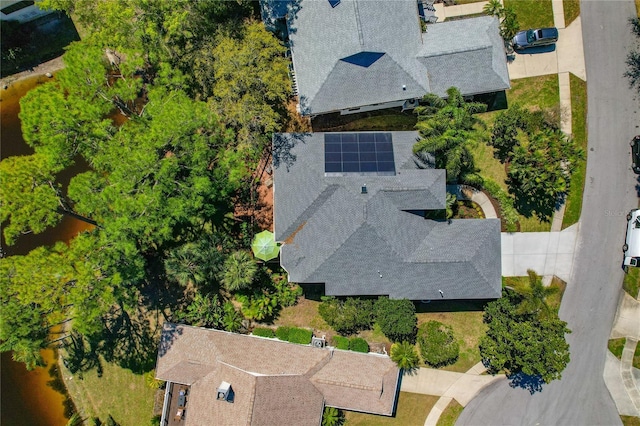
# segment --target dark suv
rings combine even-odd
[[[542,46],[553,44],[558,40],[558,30],[555,28],[544,28],[540,29],[531,29],[518,32],[512,40],[513,49],[519,50],[527,48]]]
[[[631,148],[632,164],[632,169],[636,174],[640,174],[640,135],[636,135],[631,141],[630,144]]]

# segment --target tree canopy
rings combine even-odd
[[[563,371],[570,359],[569,346],[565,339],[565,334],[571,333],[566,324],[555,315],[539,315],[539,313],[521,309],[523,298],[513,291],[505,290],[502,298],[489,303],[486,307],[483,320],[488,326],[487,334],[481,338],[480,351],[484,364],[493,375],[504,370],[508,377],[515,381],[519,380],[528,386],[536,381],[522,381],[520,376],[525,375],[534,379],[538,378],[545,383],[561,378]],[[540,390],[535,385],[530,391]]]
[[[220,318],[193,320],[229,330],[238,330],[242,315],[224,301],[208,305],[205,298],[214,296],[224,278],[224,259],[242,247],[247,231],[234,218],[234,207],[272,133],[281,129],[287,119],[286,104],[291,93],[284,45],[252,18],[255,4],[246,0],[233,1],[213,0],[176,4],[160,0],[87,1],[75,0],[44,0],[38,5],[68,12],[81,27],[82,41],[69,46],[63,58],[66,66],[49,82],[33,90],[21,100],[21,118],[25,140],[35,151],[34,155],[8,158],[0,162],[0,204],[6,242],[12,245],[21,234],[38,233],[58,223],[63,213],[75,214],[97,225],[64,245],[35,250],[27,255],[0,259],[3,287],[0,293],[3,350],[13,349],[18,356],[35,366],[39,348],[48,344],[50,327],[63,322],[64,333],[81,332],[94,347],[111,348],[103,353],[107,360],[121,360],[133,369],[149,364],[144,352],[150,348],[151,324],[137,309],[157,308],[171,317],[170,309],[188,309],[202,316],[202,306],[215,306]],[[269,289],[255,288],[258,297],[248,297],[249,308],[266,310],[253,317],[271,316],[275,302],[294,303],[299,290],[269,281]],[[57,178],[75,164],[84,165],[84,171],[72,177],[68,185],[60,183]],[[247,284],[245,278],[228,289],[239,290]],[[167,295],[150,297],[162,289]],[[195,297],[189,283],[196,285]]]
[[[447,100],[442,99],[433,94],[426,94],[422,101],[423,104],[415,109],[419,119],[416,126],[421,138],[414,146],[414,153],[424,158],[429,154],[434,155],[436,168],[446,169],[447,175],[447,182],[458,182],[472,184],[479,184],[482,180],[476,173],[476,168],[470,149],[472,143],[483,140],[484,136],[480,128],[481,124],[474,114],[486,111],[486,105],[475,102],[465,102],[458,88],[452,87],[447,90]]]

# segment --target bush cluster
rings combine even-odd
[[[508,232],[516,232],[517,230],[518,214],[515,208],[513,198],[507,193],[494,181],[486,177],[483,184],[485,190],[498,201],[502,214],[502,219],[504,220],[507,233]]]
[[[401,342],[406,341],[414,343],[417,329],[417,320],[414,303],[407,299],[390,299],[387,297],[380,297],[375,303],[374,307],[376,318],[376,322],[380,327],[383,333],[393,342]]]
[[[338,349],[347,350],[349,349],[350,345],[349,339],[345,337],[336,335],[338,336],[333,336],[333,342],[334,346]]]
[[[436,321],[429,321],[421,326],[418,332],[418,342],[420,346],[420,352],[425,363],[433,367],[438,367],[448,365],[455,363],[459,355],[459,345],[453,333],[453,329],[449,326]]]
[[[362,338],[356,337],[349,339],[349,349],[353,351],[365,353],[369,353],[369,346],[366,340]]]
[[[277,328],[275,334],[277,338],[281,340],[299,344],[310,344],[312,337],[312,331],[305,329],[293,327],[282,326]]]
[[[252,334],[256,336],[263,337],[272,338],[276,337],[276,335],[273,329],[264,327],[256,327],[255,329],[254,327]]]
[[[323,301],[320,305],[318,310],[321,317],[335,330],[339,333],[345,335],[349,335],[354,334],[362,330],[370,329],[374,321],[373,309],[373,301],[369,299],[347,298],[344,300],[340,300],[333,297],[323,297]]]

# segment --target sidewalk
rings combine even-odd
[[[453,398],[464,407],[485,387],[499,380],[504,379],[505,375],[482,375],[486,368],[479,362],[465,373],[460,373],[427,368],[420,368],[410,375],[404,375],[402,379],[401,391],[406,392],[440,396],[438,401],[431,410],[425,422],[425,426],[435,426],[440,416]]]
[[[640,417],[640,376],[640,370],[632,368],[634,352],[640,338],[640,300],[633,299],[628,293],[623,292],[611,334],[611,339],[622,338],[627,338],[620,361],[608,351],[605,363],[604,379],[620,414]]]

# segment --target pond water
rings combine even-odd
[[[57,390],[61,388],[57,372],[56,353],[52,350],[42,350],[42,355],[48,366],[27,371],[24,364],[12,361],[11,353],[1,353],[1,380],[0,385],[1,397],[0,424],[8,426],[64,426],[67,422],[65,415],[65,395]],[[44,76],[40,76],[14,82],[8,89],[0,89],[0,157],[5,158],[10,156],[31,154],[33,150],[23,141],[18,115],[19,111],[19,99],[31,89],[50,80]],[[2,249],[5,255],[22,255],[41,245],[50,245],[57,241],[68,241],[81,231],[91,226],[74,218],[65,216],[59,225],[41,234],[21,236],[14,246],[7,247],[2,237]],[[85,164],[78,164],[58,177],[60,182],[65,187],[73,175],[87,168]]]

